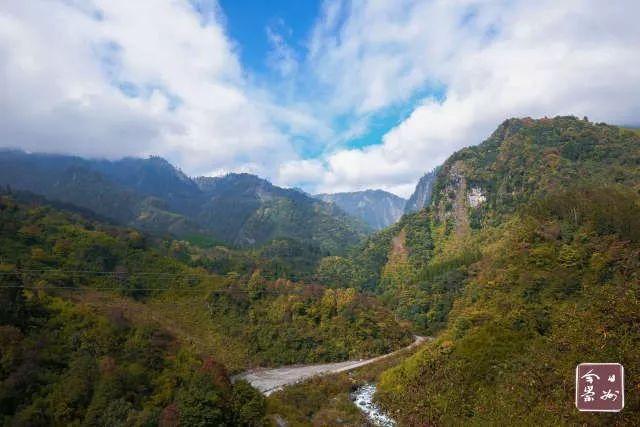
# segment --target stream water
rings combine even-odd
[[[356,391],[352,393],[351,397],[355,404],[366,416],[371,423],[380,427],[391,427],[396,425],[395,421],[382,411],[380,407],[372,400],[376,390],[376,384],[366,384],[366,385],[359,387]]]

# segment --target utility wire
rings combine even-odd
[[[252,292],[252,290],[246,289],[216,289],[212,290],[202,289],[174,288],[145,288],[101,287],[76,287],[64,286],[46,285],[41,287],[29,285],[0,285],[0,289],[15,289],[38,290],[47,290],[52,289],[78,291],[106,291],[110,290],[117,291],[174,291],[183,292],[216,293],[247,293]],[[293,294],[301,294],[304,292],[296,291],[285,292],[269,290],[256,290],[255,293],[266,294],[284,295]]]

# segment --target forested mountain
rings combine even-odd
[[[318,276],[323,280],[377,292],[389,306],[424,332],[437,335],[437,339],[405,362],[383,375],[378,394],[384,405],[406,425],[584,424],[593,419],[575,410],[573,398],[575,364],[591,360],[619,362],[629,369],[640,367],[639,347],[640,299],[640,221],[640,136],[629,130],[566,116],[550,119],[507,119],[484,143],[458,151],[446,161],[436,176],[430,208],[406,216],[397,224],[373,236],[349,257],[333,257],[322,259]],[[629,385],[625,410],[619,416],[600,416],[599,421],[635,425],[639,423],[640,403]]]
[[[364,191],[339,193],[325,194],[319,194],[314,196],[324,201],[334,203],[341,209],[353,216],[360,218],[375,230],[379,230],[395,223],[403,215],[406,200],[391,193],[381,190],[366,190]]]
[[[158,234],[167,233],[176,236],[201,241],[219,241],[243,247],[262,244],[275,238],[293,238],[314,243],[323,251],[340,252],[359,241],[368,231],[366,225],[335,207],[294,190],[279,188],[264,180],[248,174],[230,174],[224,177],[191,179],[162,158],[152,157],[147,159],[127,158],[118,161],[92,160],[69,156],[25,153],[20,151],[1,151],[0,156],[0,184],[43,195],[51,199],[71,203],[91,210],[116,222]]]
[[[422,176],[416,186],[415,190],[405,204],[404,213],[411,213],[416,212],[428,205],[430,203],[433,187],[439,168],[436,168]]]
[[[6,425],[265,425],[265,399],[243,380],[232,384],[228,374],[256,365],[332,361],[366,357],[396,349],[412,341],[409,331],[394,321],[393,316],[374,299],[351,289],[327,289],[322,286],[263,276],[260,270],[250,268],[220,276],[206,268],[215,265],[215,253],[183,241],[158,239],[131,229],[104,223],[82,211],[53,207],[40,197],[11,190],[0,195],[0,420]],[[245,251],[244,256],[259,267],[264,262]]]
[[[5,420],[24,424],[115,423],[122,420],[139,425],[178,418],[185,425],[195,423],[260,424],[269,410],[309,417],[324,408],[317,418],[330,425],[354,408],[342,408],[353,383],[346,377],[317,391],[308,387],[269,400],[269,405],[245,383],[230,384],[224,367],[233,373],[250,366],[345,360],[383,353],[411,342],[411,332],[436,337],[412,356],[383,373],[378,384],[378,400],[402,425],[589,425],[595,419],[574,410],[573,395],[575,364],[586,361],[621,362],[629,373],[640,368],[640,215],[640,134],[631,130],[569,117],[505,120],[485,142],[457,151],[435,173],[429,203],[341,254],[325,255],[343,241],[357,241],[349,217],[333,203],[318,201],[299,191],[280,188],[249,174],[191,180],[159,158],[119,165],[62,157],[52,167],[43,156],[9,153],[29,165],[26,169],[2,160],[22,189],[42,185],[22,170],[32,170],[51,197],[68,202],[79,195],[90,199],[81,210],[12,190],[0,197],[0,297],[3,309],[0,330],[0,407]],[[106,222],[92,211],[116,221],[138,226],[141,194],[146,206],[155,206],[157,219],[166,215],[186,229],[193,227],[239,246],[234,248],[143,233]],[[640,403],[633,380],[627,383],[626,409],[619,415],[599,414],[598,422],[639,425]],[[327,392],[342,393],[333,403],[319,404]],[[99,209],[100,204],[121,211],[117,217]]]

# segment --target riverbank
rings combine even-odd
[[[414,342],[408,346],[387,354],[364,360],[349,361],[324,364],[286,366],[272,369],[260,368],[247,371],[233,377],[233,380],[242,379],[246,380],[254,387],[267,396],[276,391],[281,389],[285,386],[294,384],[319,375],[333,374],[348,371],[377,362],[418,346],[427,340],[427,337],[415,336]]]

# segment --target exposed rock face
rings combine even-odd
[[[472,211],[478,208],[487,201],[487,196],[481,186],[469,182],[467,177],[468,167],[463,161],[455,161],[444,166],[443,172],[440,176],[438,198],[434,202],[436,217],[439,221],[444,221],[448,219],[454,219],[456,233],[463,234],[470,230],[470,220],[469,216]]]
[[[423,176],[419,181],[414,192],[410,197],[407,202],[404,209],[405,213],[410,213],[419,211],[430,203],[432,194],[433,187],[439,168],[436,168]]]
[[[468,197],[468,201],[470,206],[474,208],[477,207],[486,201],[486,197],[483,193],[481,188],[477,187],[474,187],[470,189],[470,190],[467,197]]]
[[[349,214],[357,217],[361,219],[375,230],[379,230],[395,223],[403,214],[406,200],[394,194],[381,190],[364,190],[366,191],[326,194],[319,194],[316,197],[326,202],[331,202]]]

